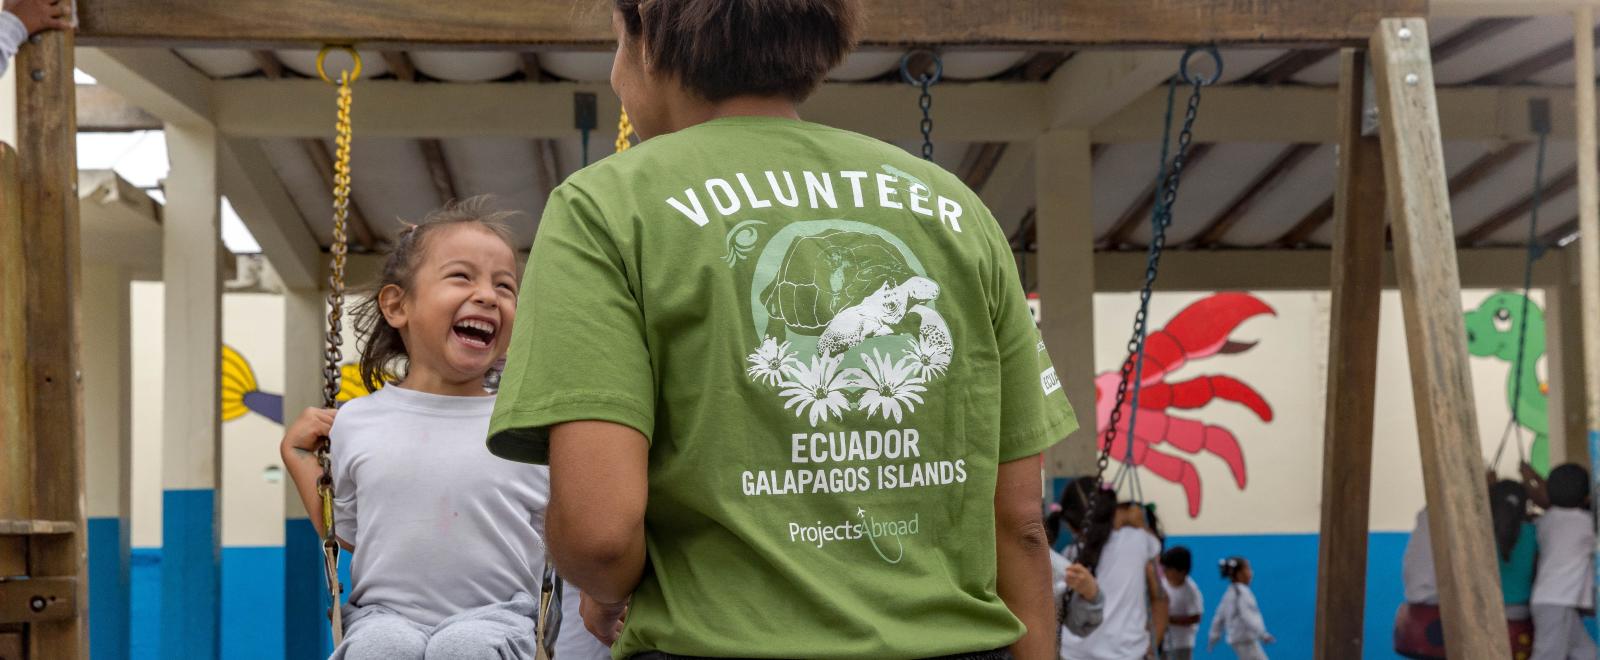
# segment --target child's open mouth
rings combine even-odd
[[[457,322],[452,328],[453,333],[460,341],[473,348],[487,348],[491,346],[496,335],[496,327],[494,323],[482,319],[469,318]]]

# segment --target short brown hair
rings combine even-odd
[[[615,0],[629,38],[642,38],[649,67],[678,78],[686,88],[711,102],[741,95],[783,96],[796,101],[804,100],[855,44],[859,13],[857,0]]]
[[[429,237],[443,228],[470,224],[490,232],[505,242],[515,253],[516,247],[506,220],[519,214],[513,211],[497,211],[492,209],[493,196],[481,195],[458,202],[452,202],[426,216],[417,224],[406,224],[388,254],[378,281],[372,284],[353,311],[354,323],[358,338],[359,370],[363,384],[370,390],[376,390],[387,382],[401,380],[409,368],[409,354],[399,330],[389,324],[380,307],[379,294],[386,286],[395,285],[407,291],[412,287],[416,270],[426,254]]]

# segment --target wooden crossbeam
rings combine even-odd
[[[404,51],[390,50],[384,50],[381,54],[391,73],[397,79],[413,83],[417,77],[417,70],[412,60]]]
[[[533,82],[543,82],[549,79],[543,70],[541,65],[539,55],[535,52],[528,51],[522,53],[521,56],[524,79]]]
[[[1523,141],[1508,144],[1475,160],[1449,180],[1450,193],[1453,198],[1476,187],[1492,174],[1527,150],[1531,146]],[[1282,246],[1291,246],[1303,244],[1331,218],[1334,210],[1334,199],[1330,195],[1273,243]]]
[[[1529,19],[1525,17],[1498,17],[1474,21],[1433,46],[1432,55],[1435,65],[1508,30],[1524,23]]]
[[[1021,67],[1021,79],[1033,81],[1047,80],[1061,65],[1071,57],[1071,53],[1063,52],[1047,52],[1036,54],[1030,57]]]
[[[1470,85],[1496,85],[1517,84],[1525,82],[1530,78],[1558,64],[1572,59],[1574,50],[1573,39],[1545,49],[1539,52],[1495,70],[1472,81]],[[1593,34],[1600,35],[1600,28],[1596,28]]]
[[[225,43],[255,48],[294,45],[359,43],[384,47],[565,47],[606,48],[614,43],[607,4],[578,7],[564,0],[478,0],[467,13],[457,5],[421,0],[205,0],[78,0],[80,38],[88,44],[116,43],[171,46]],[[902,46],[909,43],[1030,46],[1084,44],[1104,45],[1218,43],[1359,42],[1383,16],[1426,14],[1425,0],[1281,0],[1240,5],[1201,0],[1000,0],[954,3],[943,0],[863,0],[860,39],[866,45]]]
[[[1191,242],[1194,246],[1212,246],[1218,244],[1232,227],[1246,215],[1257,199],[1264,193],[1273,189],[1301,163],[1320,147],[1315,144],[1295,144],[1286,148],[1220,212],[1204,228]]]
[[[1335,49],[1290,50],[1289,51],[1246,77],[1244,81],[1247,84],[1257,84],[1274,85],[1286,82],[1305,69],[1318,63],[1335,53]]]
[[[992,175],[996,166],[1006,150],[1008,143],[1000,142],[987,142],[971,145],[968,149],[957,171],[958,176],[972,191],[980,193]]]
[[[77,127],[79,132],[119,132],[161,130],[163,126],[162,121],[130,103],[118,93],[105,85],[76,85]]]
[[[303,149],[331,196],[335,188],[333,160],[326,144],[317,139],[308,138],[300,141]],[[355,199],[348,199],[348,218],[354,246],[370,251],[378,248],[378,243],[372,230]]]
[[[1478,245],[1506,226],[1531,212],[1538,197],[1534,193],[1530,193],[1505,206],[1460,236],[1460,241],[1467,245]],[[1541,199],[1545,202],[1570,190],[1578,183],[1578,173],[1576,165],[1570,167],[1544,185]]]
[[[461,199],[461,194],[449,166],[440,140],[428,138],[417,140],[420,147],[430,175],[430,180],[442,204]]]
[[[1128,244],[1129,237],[1140,222],[1148,219],[1154,205],[1160,182],[1152,180],[1129,207],[1123,213],[1110,231],[1100,239],[1100,247],[1105,248]],[[1191,144],[1184,169],[1190,171],[1202,162],[1214,146],[1209,143]]]

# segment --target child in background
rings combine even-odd
[[[1081,542],[1067,548],[1067,558],[1091,570],[1104,600],[1103,620],[1097,628],[1086,633],[1068,627],[1062,631],[1060,655],[1063,660],[1135,660],[1150,657],[1159,646],[1167,626],[1167,597],[1155,567],[1160,551],[1160,541],[1148,531],[1133,525],[1116,526],[1119,510],[1113,490],[1101,487],[1094,511],[1090,512],[1088,502],[1091,489],[1099,487],[1093,478],[1080,478],[1068,484],[1061,498],[1061,516]]]
[[[1551,470],[1546,485],[1551,506],[1537,522],[1538,565],[1531,598],[1531,607],[1535,630],[1532,660],[1561,660],[1596,657],[1596,645],[1582,625],[1581,611],[1594,607],[1594,576],[1593,553],[1595,534],[1591,505],[1589,474],[1582,466],[1568,463]]]
[[[1253,576],[1249,562],[1241,557],[1231,557],[1220,561],[1220,572],[1223,578],[1230,581],[1230,585],[1215,614],[1208,641],[1208,652],[1226,635],[1226,641],[1234,650],[1239,660],[1268,660],[1267,656],[1261,646],[1263,642],[1270,644],[1276,640],[1266,631],[1263,617],[1250,585]]]
[[[1176,546],[1163,553],[1161,560],[1164,576],[1163,585],[1168,595],[1169,625],[1165,643],[1165,659],[1170,660],[1191,660],[1196,643],[1198,628],[1204,610],[1202,593],[1190,575],[1192,567],[1192,556],[1190,550],[1183,546]]]
[[[339,544],[352,552],[350,597],[344,608],[345,638],[333,655],[336,660],[422,660],[489,657],[518,660],[535,657],[535,611],[545,562],[542,530],[549,489],[548,469],[496,459],[483,445],[495,399],[485,388],[486,376],[505,352],[517,304],[516,257],[500,213],[487,212],[480,200],[470,200],[402,230],[385,264],[378,290],[356,310],[362,378],[373,393],[345,404],[340,410],[307,409],[285,434],[281,454],[314,524],[323,532],[317,484],[321,471],[312,452],[321,436],[330,437],[335,521]]]

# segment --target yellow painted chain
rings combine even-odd
[[[631,146],[630,137],[633,133],[633,128],[625,109],[620,112],[618,127],[618,135],[616,143],[616,152],[620,153],[627,150]]]
[[[323,68],[326,57],[334,49],[344,50],[353,60],[352,70],[341,71],[338,85],[332,233],[328,327],[324,357],[324,408],[334,408],[342,385],[342,318],[344,303],[346,258],[348,253],[347,225],[351,182],[350,165],[352,134],[350,115],[352,96],[351,85],[360,77],[361,58],[354,48],[327,46],[318,53],[317,72],[326,82],[333,83]],[[342,588],[337,572],[339,548],[335,528],[333,505],[334,495],[331,475],[330,440],[324,436],[318,444],[315,454],[321,470],[317,489],[320,499],[323,525],[322,546],[324,569],[330,601],[328,614],[335,647],[342,641],[342,618],[339,605]]]

